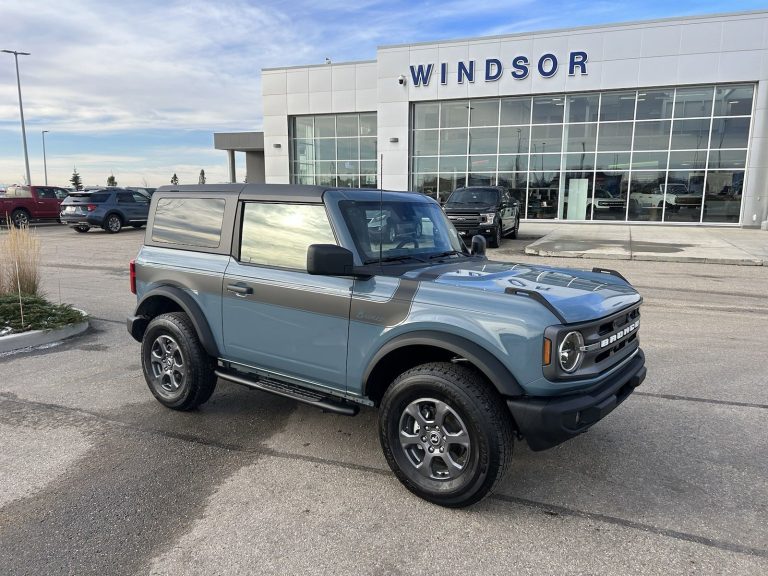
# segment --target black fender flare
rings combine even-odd
[[[423,330],[400,335],[390,340],[381,347],[368,364],[363,379],[366,395],[368,391],[369,378],[380,361],[390,353],[400,348],[411,346],[429,346],[438,347],[449,351],[467,360],[480,370],[503,396],[512,397],[522,396],[526,393],[506,366],[492,353],[483,347],[463,337],[437,331]]]
[[[185,291],[179,287],[164,285],[155,288],[144,294],[136,309],[134,317],[128,319],[129,331],[134,338],[140,341],[150,319],[147,314],[150,310],[152,300],[159,298],[164,298],[175,302],[190,319],[203,346],[210,356],[219,357],[220,355],[215,339],[205,316],[197,302]]]

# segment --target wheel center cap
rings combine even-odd
[[[168,369],[172,368],[173,364],[173,360],[172,358],[168,358],[166,361],[166,366]]]
[[[441,436],[438,432],[434,431],[429,434],[429,442],[434,446],[438,446],[441,442]]]

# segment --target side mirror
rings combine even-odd
[[[345,248],[331,244],[313,244],[308,247],[307,258],[307,273],[314,275],[339,276],[349,276],[353,275],[353,256],[352,252]]]
[[[480,235],[476,235],[472,237],[471,244],[471,254],[474,256],[485,256],[486,248],[486,241],[484,237]]]

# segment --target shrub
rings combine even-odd
[[[9,329],[11,334],[31,330],[45,330],[57,328],[82,321],[86,318],[81,312],[65,304],[53,304],[38,296],[26,295],[22,297],[24,319],[22,323],[21,318],[18,295],[9,294],[0,297],[0,333]]]
[[[18,229],[10,226],[7,232],[0,241],[0,282],[0,295],[18,293],[19,289],[23,295],[40,295],[40,277],[39,270],[40,244],[37,235],[26,227]]]

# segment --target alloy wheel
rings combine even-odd
[[[468,466],[471,453],[471,444],[468,429],[456,411],[444,401],[432,398],[420,398],[407,405],[401,415],[399,423],[399,442],[407,460],[420,475],[432,480],[453,480],[462,474]]]
[[[182,391],[187,378],[187,370],[181,350],[177,342],[170,335],[162,334],[157,337],[151,346],[150,364],[156,391],[168,399],[178,396]]]

